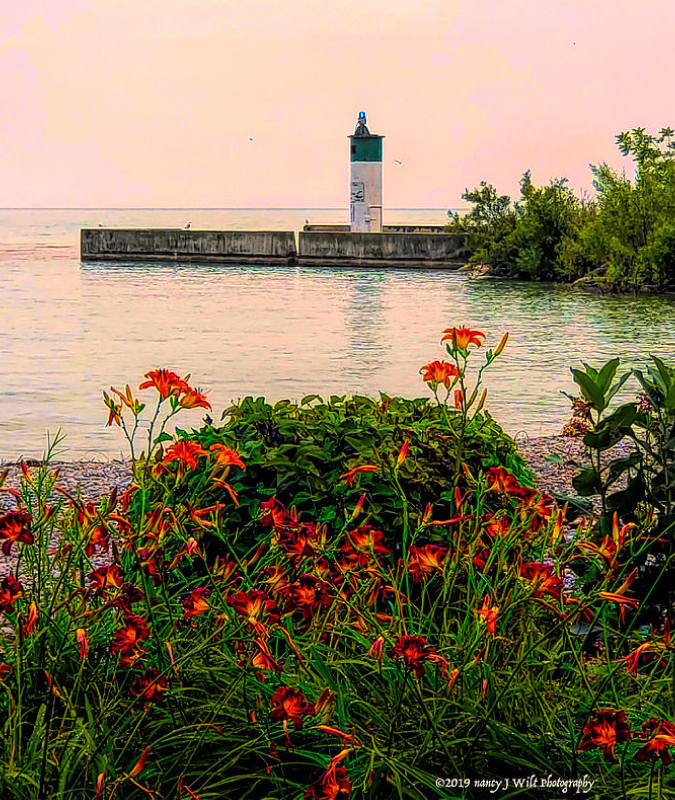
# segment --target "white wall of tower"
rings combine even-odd
[[[350,230],[357,232],[382,232],[382,162],[368,161],[352,161],[350,176]]]

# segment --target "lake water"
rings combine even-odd
[[[418,373],[421,366],[444,355],[439,339],[445,327],[467,325],[485,332],[492,347],[507,330],[511,338],[502,358],[484,376],[490,392],[487,408],[510,434],[556,435],[569,417],[569,402],[559,392],[575,390],[568,368],[586,360],[595,366],[618,354],[630,367],[643,364],[649,351],[675,363],[675,302],[668,297],[604,297],[553,286],[471,278],[463,273],[442,271],[226,265],[81,263],[78,255],[80,227],[184,227],[189,220],[192,228],[300,230],[306,219],[314,223],[346,223],[346,209],[99,210],[0,210],[0,458],[39,457],[45,448],[47,432],[65,432],[63,458],[102,458],[128,453],[120,429],[107,427],[101,391],[128,383],[136,390],[145,372],[162,366],[192,377],[192,382],[207,392],[216,421],[230,402],[249,394],[297,400],[306,394],[385,393],[419,397],[429,394]],[[445,209],[385,210],[385,224],[442,224],[447,220]],[[199,427],[204,410],[192,410],[179,417],[181,427]]]

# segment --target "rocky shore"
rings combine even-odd
[[[586,461],[585,448],[580,439],[565,438],[561,436],[531,438],[518,437],[517,444],[530,469],[538,478],[537,487],[543,491],[573,494],[572,479],[579,466]],[[59,470],[58,485],[78,496],[78,492],[83,502],[95,502],[116,487],[121,494],[131,483],[131,460],[112,459],[107,461],[78,461],[70,462],[52,461],[51,468]],[[0,471],[9,470],[4,487],[19,488],[21,472],[20,466],[14,463],[0,463]],[[630,450],[631,444],[627,439],[608,452],[608,456],[613,458]],[[14,502],[9,493],[0,493],[0,510],[14,510]],[[34,469],[36,462],[29,462],[29,468]]]

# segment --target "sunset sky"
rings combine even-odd
[[[348,204],[348,140],[359,110],[366,110],[371,131],[385,135],[384,194],[386,207],[459,207],[462,190],[484,180],[515,196],[521,174],[529,167],[537,184],[565,175],[574,189],[592,189],[588,164],[605,160],[620,169],[629,164],[616,151],[614,134],[641,125],[652,131],[675,122],[673,105],[675,4],[669,0],[349,0],[33,0],[1,0],[0,31],[0,206],[71,207],[342,207]]]

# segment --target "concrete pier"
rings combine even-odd
[[[170,229],[132,229],[96,228],[81,230],[81,259],[87,261],[101,260],[210,262],[252,264],[292,263],[296,260],[295,233],[287,231],[230,231]]]
[[[457,269],[467,263],[466,237],[445,233],[354,233],[338,231],[305,231],[299,233],[298,263],[325,265],[411,267]]]
[[[83,261],[119,261],[142,262],[146,261],[257,264],[299,264],[324,266],[413,267],[457,269],[468,261],[465,236],[445,233],[435,226],[392,226],[381,233],[351,233],[347,226],[307,226],[299,234],[296,248],[296,234],[288,231],[207,231],[176,229],[125,229],[101,228],[81,230],[81,257]]]

